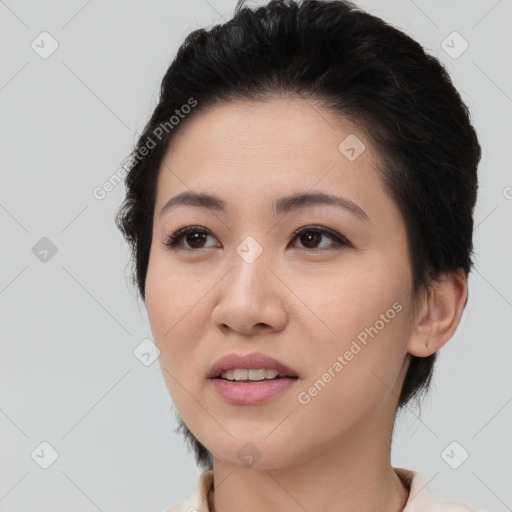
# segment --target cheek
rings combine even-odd
[[[387,391],[386,385],[392,386],[402,366],[408,339],[408,327],[406,315],[409,282],[406,265],[398,265],[393,269],[377,258],[371,262],[359,261],[360,265],[353,265],[349,272],[338,272],[336,278],[314,285],[310,294],[308,304],[316,314],[315,322],[317,335],[313,335],[312,324],[303,325],[311,333],[305,350],[310,350],[311,361],[316,361],[314,375],[309,375],[311,382],[322,378],[322,374],[329,368],[336,376],[328,386],[341,395],[333,398],[335,402],[352,405],[366,393],[376,397]],[[334,368],[339,356],[344,360]]]
[[[407,275],[400,270],[400,264],[393,270],[379,254],[360,254],[344,261],[339,267],[321,269],[311,276],[296,276],[294,291],[310,309],[307,313],[307,319],[314,313],[316,326],[323,327],[323,334],[334,340],[351,338],[379,319],[379,314],[384,314],[396,302],[401,302],[407,290]]]
[[[211,328],[211,314],[212,304],[208,302],[209,297],[208,292],[214,284],[211,279],[201,279],[189,274],[183,269],[171,271],[168,259],[164,254],[154,254],[148,266],[145,290],[145,302],[154,342],[160,351],[159,362],[165,382],[174,404],[183,416],[187,416],[187,411],[194,408],[194,401],[191,397],[199,396],[205,378],[207,369],[200,366],[204,358],[204,346],[201,342],[207,334],[206,330]]]
[[[204,294],[201,290],[201,283],[188,280],[178,272],[170,272],[164,261],[160,261],[155,258],[149,265],[146,279],[145,296],[145,303],[149,321],[154,338],[154,342],[161,351],[160,361],[165,363],[166,367],[175,371],[174,367],[179,368],[177,362],[181,362],[187,358],[194,349],[195,343],[199,336],[198,331],[200,323],[196,321],[202,305],[201,298]]]
[[[339,317],[336,341],[320,347],[310,353],[310,360],[316,363],[310,369],[299,391],[303,393],[298,398],[301,404],[298,409],[304,414],[304,421],[314,424],[314,430],[318,436],[327,438],[336,432],[347,431],[367,423],[385,407],[390,407],[400,393],[400,374],[405,356],[403,331],[405,307],[398,312],[394,309],[376,308],[375,314],[366,309],[364,320],[361,315],[357,319],[345,320]],[[387,323],[379,317],[381,311],[385,316]]]
[[[146,307],[151,324],[157,327],[159,336],[173,336],[174,326],[181,322],[187,321],[187,315],[205,292],[200,289],[205,286],[200,280],[191,278],[178,266],[167,258],[165,253],[159,252],[157,248],[150,258],[146,279],[145,291]]]

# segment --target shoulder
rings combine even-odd
[[[395,472],[404,482],[409,489],[409,495],[403,512],[480,512],[464,503],[444,498],[434,494],[429,493],[421,476],[414,471],[402,468],[394,468]],[[206,470],[201,473],[189,498],[164,511],[165,512],[209,512],[207,499],[208,493],[213,483],[213,470]]]
[[[429,493],[421,476],[414,471],[402,468],[394,468],[395,472],[406,484],[409,488],[409,496],[403,512],[478,512],[477,510],[462,502],[444,498],[435,494]]]
[[[207,499],[208,493],[213,483],[213,470],[204,470],[199,476],[192,492],[189,498],[176,504],[170,508],[165,510],[164,512],[209,512]]]

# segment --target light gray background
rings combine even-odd
[[[235,0],[143,1],[31,1],[0,0],[0,170],[0,220],[1,224],[0,285],[1,348],[0,361],[0,509],[4,511],[160,511],[189,496],[200,471],[177,435],[170,401],[157,362],[146,367],[132,354],[136,346],[151,334],[145,311],[129,284],[128,248],[114,224],[114,214],[123,199],[124,185],[119,185],[101,201],[91,193],[119,169],[156,103],[161,80],[182,39],[193,29],[222,21],[232,16]],[[489,511],[512,510],[512,451],[511,440],[512,408],[510,319],[512,315],[511,237],[512,199],[510,161],[512,82],[510,62],[512,1],[364,1],[358,4],[410,34],[446,65],[473,117],[483,149],[475,237],[477,264],[469,282],[470,298],[455,337],[442,349],[430,396],[424,403],[421,418],[417,409],[403,416],[396,428],[392,458],[393,465],[419,471],[431,492]],[[452,469],[442,457],[443,450],[456,440],[470,455],[458,469]],[[43,60],[30,45],[45,30],[60,44],[51,56]],[[455,30],[469,43],[469,48],[455,60],[440,45]],[[46,440],[58,453],[58,459],[44,470],[30,456]],[[31,248],[44,236],[57,246],[57,253],[45,263],[36,258]],[[462,456],[458,447],[451,458]]]

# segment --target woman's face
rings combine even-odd
[[[242,467],[251,464],[247,455],[262,468],[276,468],[300,462],[335,447],[372,447],[372,440],[387,448],[398,394],[405,374],[410,333],[411,281],[405,226],[396,206],[386,192],[375,170],[377,153],[363,133],[329,111],[300,99],[271,99],[263,103],[231,103],[214,107],[186,121],[176,134],[161,167],[158,181],[151,249],[145,291],[146,306],[155,343],[161,351],[159,361],[174,405],[191,432],[221,462]],[[264,400],[250,385],[265,392],[278,382],[236,384],[207,377],[212,366],[219,358],[234,353],[242,356],[261,352],[289,367],[297,378],[284,380],[287,384],[280,392]],[[169,200],[183,193],[214,195],[215,201],[175,204],[161,211]],[[344,199],[338,203],[309,200],[284,201],[294,195],[324,194]],[[188,225],[196,227],[176,240],[173,247],[165,245],[169,236]],[[237,394],[239,400],[219,394],[217,383]]]

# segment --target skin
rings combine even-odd
[[[378,154],[362,131],[308,99],[274,97],[260,103],[234,102],[211,107],[184,121],[171,142],[159,173],[150,255],[145,292],[146,305],[163,375],[176,409],[193,434],[213,454],[215,490],[207,497],[210,511],[238,511],[242,502],[245,512],[315,510],[343,512],[365,510],[402,511],[408,497],[408,488],[394,472],[390,462],[390,444],[397,402],[411,354],[423,357],[442,347],[454,333],[468,298],[464,273],[445,274],[422,301],[416,318],[412,314],[411,278],[405,227],[396,205],[384,189],[376,170]],[[283,362],[300,376],[293,388],[258,405],[234,405],[218,396],[205,376],[214,361],[231,352],[242,354],[261,351]],[[308,390],[350,346],[360,332],[374,324],[396,302],[403,307],[306,406],[298,401],[298,392]],[[348,198],[367,212],[369,222],[338,206],[318,205],[274,217],[271,205],[276,198],[300,192],[325,192]],[[184,191],[205,192],[225,200],[229,209],[223,213],[192,206],[180,206],[160,216],[161,209],[170,198]],[[199,225],[210,233],[203,241],[183,236],[180,250],[165,246],[166,236],[187,225]],[[355,161],[349,161],[337,147],[350,134],[355,134],[367,147]],[[324,227],[348,239],[353,246],[339,245],[327,235],[293,236],[294,231],[305,226]],[[250,265],[235,250],[250,235],[264,250]],[[246,443],[253,443],[261,457],[251,468],[236,455]]]

